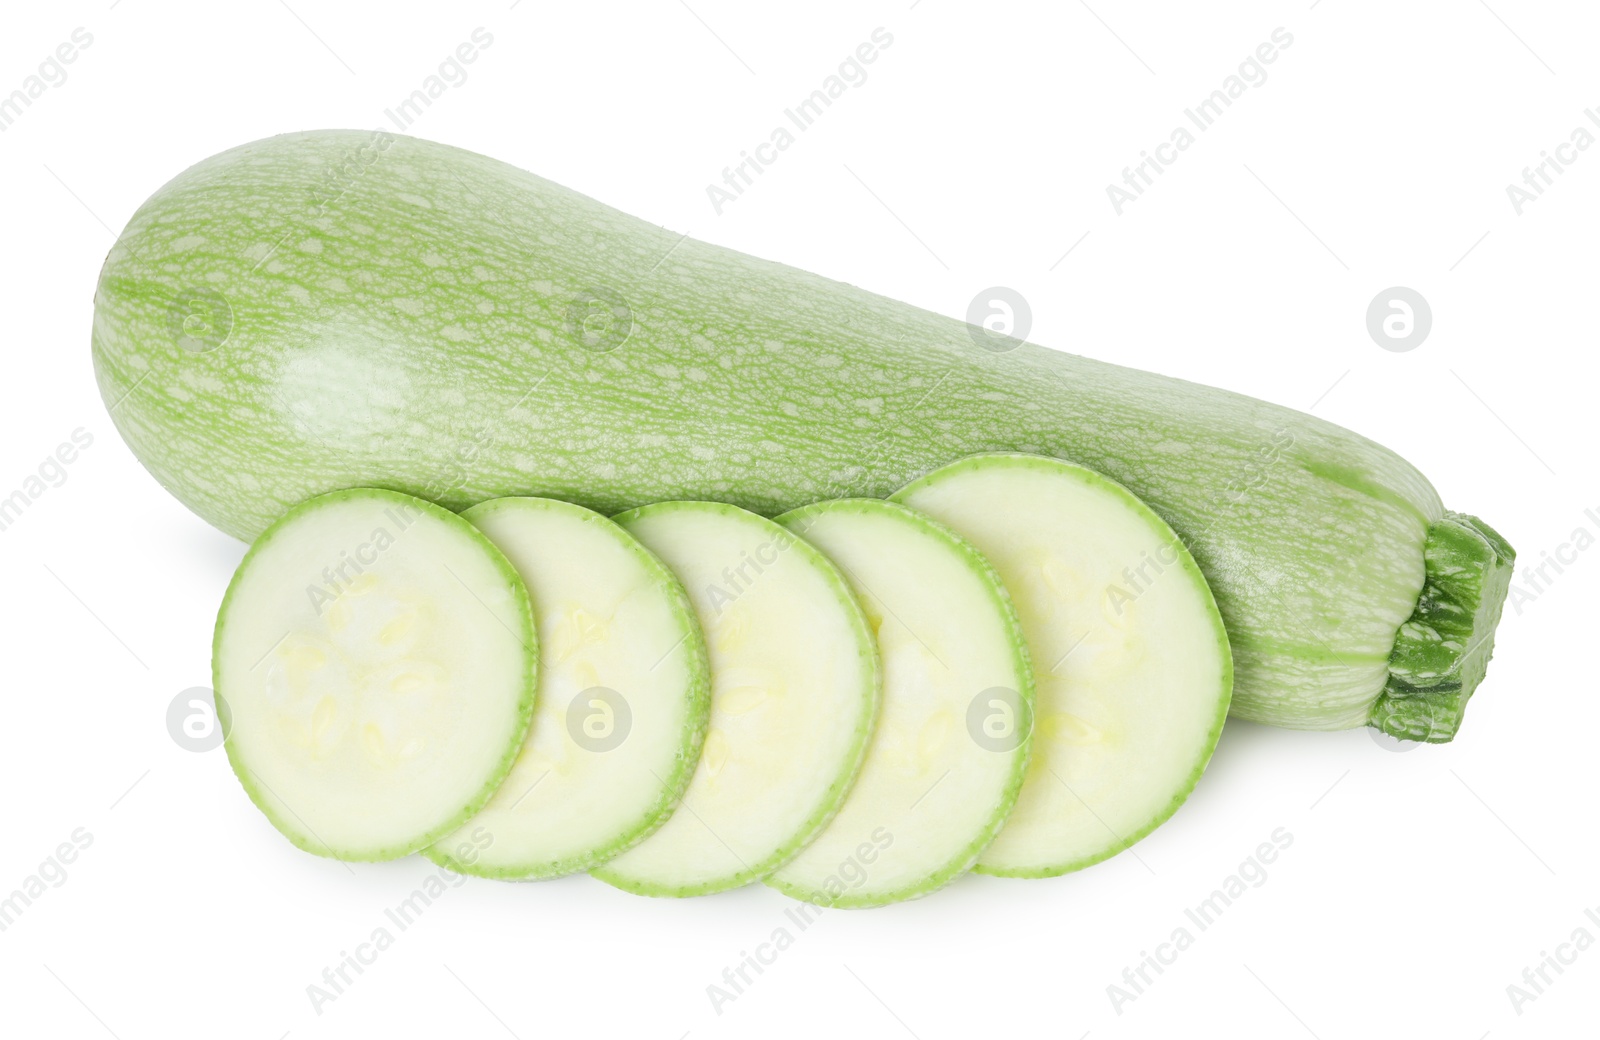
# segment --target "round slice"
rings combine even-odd
[[[816,549],[773,522],[733,506],[699,502],[671,502],[641,507],[615,519],[664,561],[683,582],[704,632],[712,673],[711,719],[698,765],[679,808],[654,835],[592,872],[600,879],[625,890],[648,895],[692,896],[733,888],[765,876],[797,853],[831,818],[843,800],[860,765],[876,713],[880,682],[878,657],[870,629],[844,577]]]
[[[1023,877],[1053,876],[1088,866],[1132,845],[1171,815],[1192,790],[1216,745],[1230,700],[1233,667],[1227,637],[1209,588],[1182,542],[1160,518],[1126,488],[1095,472],[1060,460],[1032,455],[1000,454],[971,457],[934,471],[892,496],[946,524],[976,546],[998,570],[1017,606],[1034,665],[1037,691],[1032,761],[1017,803],[1005,826],[974,867],[978,872]]]
[[[430,503],[382,489],[352,489],[323,495],[298,505],[261,535],[232,578],[219,615],[213,647],[214,688],[232,715],[226,752],[250,798],[292,843],[313,853],[351,860],[385,860],[412,853],[452,831],[486,802],[514,763],[533,710],[536,645],[527,590],[508,560],[470,523]]]
[[[591,869],[644,838],[670,816],[693,772],[705,730],[709,701],[709,670],[698,622],[683,588],[665,565],[618,525],[587,509],[563,502],[534,498],[507,498],[481,503],[462,514],[505,553],[527,584],[534,603],[540,647],[539,702],[522,750],[507,780],[478,814],[424,854],[457,872],[508,879],[548,878]]]
[[[776,521],[823,551],[847,576],[876,635],[883,666],[882,705],[862,769],[837,815],[800,854],[765,880],[794,898],[835,907],[875,906],[927,894],[967,871],[999,830],[1022,785],[1028,757],[1033,678],[1020,624],[999,575],[971,545],[924,515],[897,504],[876,500],[842,500],[801,508],[778,517]]]

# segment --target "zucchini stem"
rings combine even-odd
[[[1467,702],[1484,675],[1493,650],[1493,638],[1513,574],[1515,550],[1486,523],[1470,515],[1448,512],[1428,529],[1424,552],[1426,576],[1414,614],[1399,628],[1389,661],[1389,679],[1370,716],[1367,724],[1399,739],[1441,743],[1451,741],[1458,731]]]

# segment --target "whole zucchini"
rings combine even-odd
[[[929,470],[974,452],[1019,451],[1056,456],[1102,471],[1143,497],[1181,536],[1211,584],[1235,655],[1234,716],[1299,728],[1334,729],[1369,724],[1410,739],[1450,740],[1487,662],[1512,567],[1512,548],[1482,521],[1444,510],[1428,480],[1392,452],[1328,422],[1243,396],[1002,339],[957,321],[814,275],[681,237],[498,161],[451,147],[377,132],[323,131],[278,136],[220,153],[179,175],[139,208],[107,258],[97,290],[93,346],[98,383],[120,433],[151,472],[187,506],[228,533],[249,540],[294,504],[329,489],[381,485],[457,508],[511,494],[561,498],[608,512],[668,498],[717,499],[770,515],[824,498],[887,495]],[[1161,560],[1127,560],[1125,597],[1160,579]]]

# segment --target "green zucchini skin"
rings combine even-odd
[[[247,541],[301,499],[361,484],[391,488],[458,509],[503,496],[559,497],[607,513],[666,498],[722,500],[769,516],[826,498],[885,496],[924,473],[971,453],[1016,451],[1055,456],[1098,470],[1137,493],[1181,536],[1212,586],[1236,655],[1233,715],[1297,728],[1340,729],[1376,722],[1405,736],[1450,740],[1489,652],[1512,556],[1504,540],[1470,557],[1480,573],[1464,601],[1433,595],[1429,559],[1464,558],[1436,546],[1461,534],[1426,478],[1391,451],[1326,421],[1243,396],[1024,344],[998,352],[978,345],[968,325],[811,274],[679,236],[506,164],[452,147],[370,131],[311,131],[249,143],[197,164],[163,187],[136,212],[108,257],[97,288],[92,353],[101,392],[124,439],[157,479],[202,518]],[[1434,646],[1430,686],[1391,681],[1390,662],[1402,624]],[[1449,599],[1449,625],[1430,625],[1429,605]]]

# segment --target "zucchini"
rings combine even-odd
[[[1028,455],[1000,454],[970,457],[922,477],[893,496],[949,525],[983,552],[1003,578],[1017,606],[1035,668],[1037,706],[1034,715],[1032,763],[1011,818],[977,863],[978,872],[1017,877],[1055,876],[1091,865],[1129,847],[1169,817],[1191,793],[1217,744],[1229,704],[1233,671],[1227,636],[1207,583],[1171,529],[1126,489],[1094,472],[1065,462]]]
[[[1429,481],[1394,453],[1320,419],[1245,397],[1024,344],[976,344],[970,326],[813,275],[684,238],[507,165],[463,150],[379,132],[319,131],[269,138],[208,158],[164,186],[136,212],[109,254],[96,289],[93,354],[98,383],[116,426],[141,462],[181,501],[223,530],[248,540],[294,503],[330,489],[378,484],[459,508],[510,494],[562,498],[608,513],[655,500],[705,497],[770,515],[829,497],[883,497],[928,471],[974,452],[1019,451],[1059,457],[1100,471],[1144,499],[1182,538],[1210,582],[1231,637],[1236,669],[1233,713],[1247,719],[1321,730],[1372,724],[1397,737],[1449,741],[1485,668],[1511,571],[1512,549],[1481,520],[1445,511]]]
[[[671,816],[694,770],[705,729],[709,700],[709,674],[700,628],[685,592],[664,564],[616,524],[582,507],[544,499],[514,498],[484,502],[462,514],[502,550],[526,582],[532,598],[541,653],[538,704],[524,746],[510,774],[486,806],[454,833],[424,851],[430,859],[456,872],[504,879],[533,880],[589,870],[644,839]]]
[[[456,829],[492,796],[517,757],[534,706],[536,642],[526,587],[505,557],[472,525],[433,504],[384,490],[356,489],[319,496],[293,509],[264,533],[239,564],[219,612],[213,650],[214,690],[232,713],[226,753],[244,790],[272,824],[302,850],[346,860],[385,860],[415,852]]]

